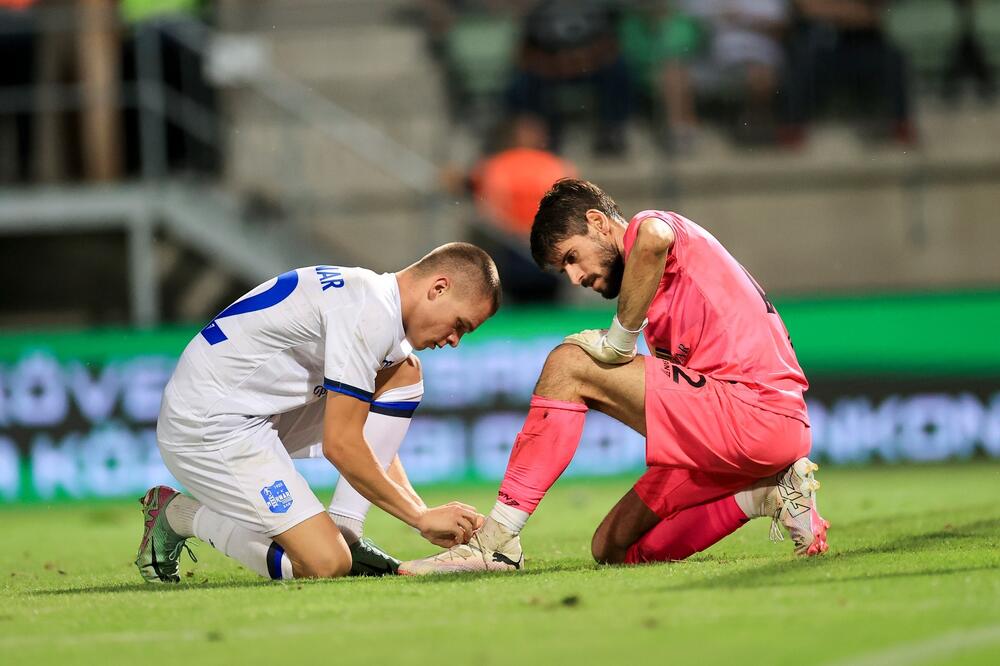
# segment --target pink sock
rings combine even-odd
[[[533,394],[524,426],[515,441],[504,477],[498,495],[499,502],[529,514],[533,512],[546,492],[567,467],[575,454],[584,425],[587,408],[584,404],[551,399]]]
[[[739,507],[733,495],[716,501],[682,510],[670,518],[662,521],[629,547],[625,562],[633,564],[651,562],[682,560],[709,547],[733,532],[749,520]]]

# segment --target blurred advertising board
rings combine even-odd
[[[1000,328],[1000,293],[778,302],[812,386],[808,396],[816,457],[835,463],[934,461],[984,455],[1000,457],[1000,347],[994,335]],[[0,502],[137,495],[153,484],[172,481],[160,462],[154,436],[161,392],[182,349],[197,330],[194,326],[141,331],[125,330],[0,334]],[[403,446],[402,458],[414,483],[500,478],[545,356],[568,332],[602,326],[610,317],[610,309],[507,309],[466,339],[459,348],[421,352],[427,392]],[[602,414],[591,413],[569,474],[593,476],[637,472],[645,466],[643,438]],[[317,486],[332,486],[337,474],[325,460],[298,461],[303,474]]]

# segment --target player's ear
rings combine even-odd
[[[432,283],[428,291],[428,300],[432,301],[447,292],[451,285],[450,279],[446,276],[442,275],[435,278]]]
[[[600,235],[606,235],[610,229],[610,223],[607,216],[599,210],[593,209],[589,209],[586,214],[588,226]]]

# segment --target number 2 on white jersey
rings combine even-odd
[[[229,306],[214,318],[200,333],[211,346],[229,339],[219,326],[218,320],[228,317],[262,310],[278,304],[289,296],[295,289],[298,283],[298,273],[293,270],[278,276],[275,284],[265,291],[238,301]]]

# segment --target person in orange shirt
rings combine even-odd
[[[541,199],[558,179],[576,176],[577,170],[572,164],[548,150],[548,131],[542,120],[534,116],[520,115],[503,124],[497,135],[494,148],[467,174],[454,170],[446,170],[442,176],[448,188],[454,192],[471,192],[475,203],[480,223],[473,226],[473,241],[488,246],[504,277],[505,295],[514,301],[548,301],[554,297],[559,287],[559,280],[535,267],[528,249],[528,237],[535,212]]]
[[[470,177],[470,185],[480,214],[506,231],[527,238],[539,203],[544,195],[558,179],[577,176],[574,165],[547,150],[547,130],[540,120],[532,116],[519,116],[511,121],[506,131],[505,148],[486,158],[475,167]]]

